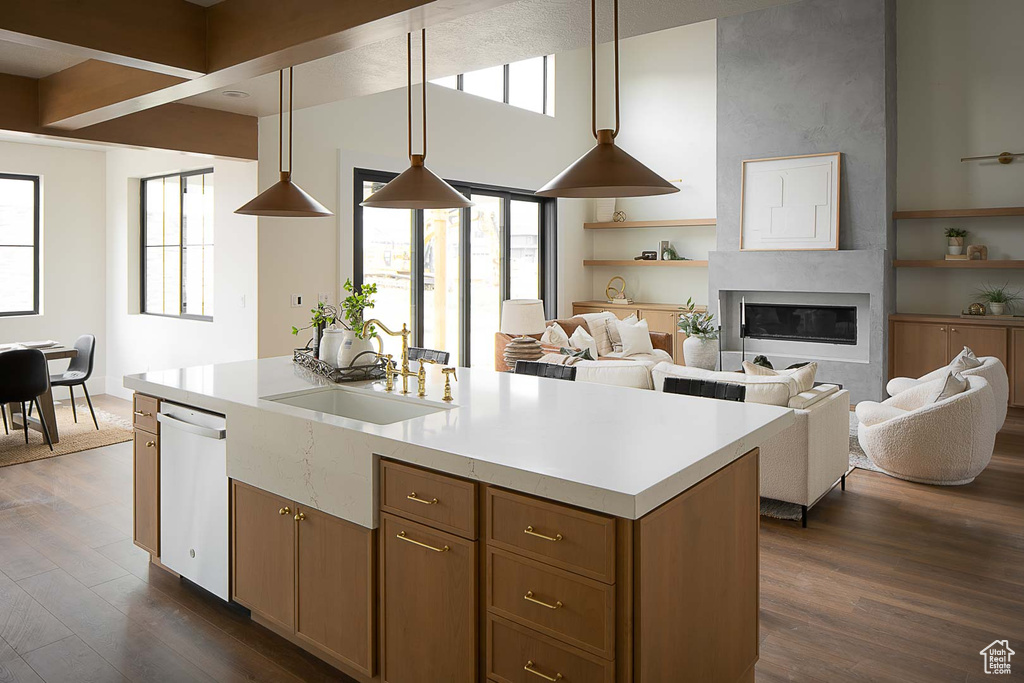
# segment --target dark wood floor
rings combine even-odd
[[[985,681],[979,651],[994,639],[1009,639],[1022,658],[1014,679],[1024,673],[1024,436],[1024,417],[1013,416],[1001,435],[992,465],[971,486],[944,488],[910,484],[860,470],[849,478],[847,492],[834,491],[812,511],[808,530],[790,522],[763,519],[761,539],[761,657],[757,669],[757,683],[868,681]],[[0,682],[187,681],[345,681],[340,673],[246,619],[246,615],[148,565],[146,554],[131,544],[130,446],[126,444],[0,469]],[[128,404],[104,399],[104,410],[128,413]]]

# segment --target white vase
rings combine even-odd
[[[370,363],[374,360],[368,355],[359,356],[366,351],[371,351],[375,348],[372,339],[361,339],[356,336],[354,331],[350,330],[344,330],[342,341],[337,357],[337,366],[342,368],[350,366],[354,363],[358,365],[365,365]]]
[[[345,330],[339,329],[332,326],[324,330],[323,336],[320,342],[318,350],[318,358],[323,361],[333,366],[337,365],[338,356],[343,340]]]
[[[595,200],[595,217],[598,222],[612,222],[614,214],[616,202],[616,198],[601,198]]]
[[[1000,303],[990,302],[988,305],[991,315],[1004,315],[1005,311],[1005,303]]]
[[[961,255],[963,252],[963,245],[949,245],[947,248],[949,255]]]
[[[689,335],[683,342],[683,353],[686,366],[709,370],[715,370],[717,365],[719,345],[717,339],[703,339]]]

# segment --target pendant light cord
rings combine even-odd
[[[421,31],[421,71],[422,105],[423,110],[422,119],[422,145],[423,149],[422,156],[425,161],[427,150],[427,99],[426,76],[426,36],[425,27]],[[412,67],[411,63],[412,33],[407,33],[407,103],[408,125],[408,155],[411,161],[413,154],[413,139],[412,88]]]
[[[423,124],[422,141],[423,149],[422,154],[424,161],[427,154],[427,96],[426,63],[426,33],[425,28],[421,28],[421,45],[422,49],[421,56],[421,64],[422,112]]]
[[[279,70],[279,172],[284,173],[283,137],[284,119],[284,101],[283,94],[285,69]],[[288,68],[289,81],[288,142],[289,149],[287,171],[290,175],[292,167],[292,154],[293,128],[292,124],[293,112],[293,67]]]
[[[612,135],[613,139],[618,135],[620,122],[619,93],[619,43],[618,16],[618,0],[613,0],[613,55],[614,109],[615,123]],[[597,70],[596,63],[597,59],[596,42],[596,0],[591,0],[591,42],[592,52],[591,56],[592,76],[592,134],[597,140],[596,107],[596,84]]]
[[[293,67],[289,67],[289,113],[288,115],[289,139],[288,171],[290,175],[292,170],[293,134]]]

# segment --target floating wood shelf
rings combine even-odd
[[[894,220],[907,219],[965,218],[1001,217],[1012,216],[1024,216],[1024,207],[1004,207],[998,208],[954,209],[932,210],[893,211]]]
[[[894,267],[912,268],[987,269],[1024,269],[1024,260],[944,260],[894,260]]]
[[[657,267],[678,267],[705,268],[709,265],[707,260],[671,260],[667,261],[661,260],[608,260],[586,259],[582,262],[584,266],[608,266],[623,267],[634,266]]]
[[[608,222],[598,222],[584,223],[584,229],[590,230],[597,229],[625,229],[671,227],[683,227],[716,226],[717,222],[715,218],[702,218],[700,219],[686,219],[664,220]]]

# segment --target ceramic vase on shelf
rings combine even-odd
[[[718,339],[704,339],[689,335],[683,342],[683,353],[686,366],[709,370],[715,370],[717,365],[719,348]]]
[[[600,198],[595,200],[595,217],[598,222],[612,222],[615,211],[616,198]]]
[[[960,255],[963,253],[964,245],[964,237],[948,237],[948,255]]]
[[[990,302],[988,305],[991,315],[1005,315],[1005,303]]]

